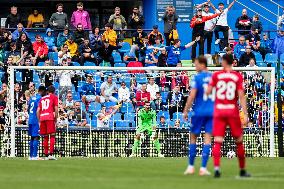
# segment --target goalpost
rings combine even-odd
[[[15,71],[27,69],[34,70],[55,70],[53,71],[62,70],[73,70],[84,71],[88,70],[99,71],[126,71],[143,70],[152,74],[158,74],[159,71],[171,72],[175,71],[179,71],[196,72],[194,67],[142,67],[108,67],[86,66],[70,66],[66,67],[60,66],[12,66],[8,68],[9,76],[9,86],[7,108],[9,111],[9,119],[6,124],[6,130],[10,130],[10,135],[5,137],[9,137],[2,141],[1,152],[2,150],[2,156],[6,154],[9,157],[16,157],[16,128],[17,124],[15,114],[14,92],[15,76]],[[247,72],[252,71],[269,73],[268,79],[270,84],[269,109],[270,116],[269,119],[269,126],[264,129],[269,133],[269,151],[267,155],[270,157],[275,157],[275,147],[274,124],[275,126],[274,117],[274,107],[275,99],[274,95],[275,87],[275,68],[269,67],[249,68],[245,67],[243,68],[237,67],[233,69],[241,72]],[[211,71],[217,71],[223,68],[217,67],[207,67]],[[7,131],[5,135],[9,134]]]

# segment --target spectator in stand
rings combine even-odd
[[[81,90],[82,88],[82,102],[86,105],[93,101],[98,101],[99,99],[96,92],[96,89],[93,82],[93,76],[89,74],[88,74],[86,78],[86,83],[82,86]],[[86,107],[87,109],[87,106]]]
[[[87,116],[86,112],[85,111],[81,109],[81,104],[78,100],[76,103],[75,101],[74,108],[74,115],[73,120],[75,120],[76,124],[76,126],[82,127],[80,126],[86,126],[87,122],[86,116]]]
[[[182,51],[192,46],[197,42],[200,40],[200,36],[193,41],[189,43],[184,46],[181,46],[181,41],[178,39],[174,40],[173,46],[169,46],[162,48],[154,47],[150,47],[161,51],[163,50],[166,50],[168,55],[168,57],[167,61],[168,67],[176,67],[177,65],[180,61],[181,55],[181,51]]]
[[[117,83],[113,82],[112,76],[108,76],[107,79],[107,81],[103,82],[100,88],[101,92],[100,101],[100,103],[108,102],[107,101],[115,102],[119,101],[112,95],[116,93],[117,93],[118,89],[116,84]]]
[[[120,14],[120,8],[118,7],[116,7],[114,11],[115,11],[114,14],[111,15],[108,21],[111,25],[114,30],[120,30],[125,29],[127,28],[127,24],[125,18],[125,17]]]
[[[153,32],[152,30],[148,36],[149,42],[150,45],[154,45],[155,44],[155,40],[158,36],[160,38],[162,43],[164,42],[164,39],[162,33],[160,33],[158,29],[158,25],[154,25],[153,28]]]
[[[187,76],[187,72],[185,71],[178,72],[174,71],[172,73],[171,88],[173,89],[177,86],[181,87],[180,88],[180,91],[184,92],[182,93],[187,93],[189,90],[189,77]],[[179,63],[178,62],[177,67],[182,67],[182,65],[183,64]]]
[[[167,51],[166,50],[162,50],[160,56],[159,54],[158,59],[157,66],[160,67],[168,67],[167,63],[167,59],[168,55],[167,57]]]
[[[160,73],[159,77],[156,78],[156,82],[159,87],[159,90],[162,91],[169,91],[170,87],[170,77],[167,76],[165,71],[160,71]]]
[[[44,37],[44,41],[47,45],[50,52],[51,51],[57,52],[58,51],[56,46],[55,41],[56,40],[55,37],[54,37],[52,32],[54,31],[49,28],[46,30],[46,36]]]
[[[88,39],[89,38],[88,33],[88,32],[84,30],[83,25],[80,23],[78,23],[77,26],[77,28],[73,35],[74,35],[74,41],[79,45],[81,45],[83,43],[84,39]]]
[[[63,101],[65,98],[66,100],[67,93],[72,90],[72,83],[71,79],[74,75],[74,71],[72,70],[59,70],[57,73],[57,74],[59,78],[59,99]],[[68,59],[63,59],[62,62],[62,66],[68,67],[69,66],[67,60]]]
[[[168,122],[167,122],[165,117],[163,116],[161,116],[160,119],[159,126],[157,127],[162,128],[168,128],[169,126]]]
[[[239,39],[239,41],[234,48],[234,56],[238,59],[240,58],[242,54],[246,52],[246,47],[247,45],[245,41],[245,37],[244,36],[240,36]]]
[[[129,16],[128,23],[129,29],[138,29],[138,27],[141,27],[142,28],[144,24],[145,20],[144,22],[144,17],[143,15],[139,13],[139,9],[138,7],[134,7],[133,10],[132,14]]]
[[[69,30],[66,26],[63,31],[64,32],[59,33],[57,39],[57,47],[60,48],[62,47],[71,35],[69,32]]]
[[[23,94],[21,90],[21,87],[19,83],[16,83],[14,86],[14,96],[15,110],[19,112],[20,111],[22,111],[23,99]]]
[[[255,61],[255,56],[252,51],[251,46],[248,45],[246,48],[246,52],[242,54],[239,61],[239,65],[240,67],[244,67],[248,65],[249,65],[249,63],[250,59],[254,59]]]
[[[115,31],[113,29],[112,25],[109,23],[108,22],[105,26],[105,31],[102,36],[102,40],[104,41],[108,41],[110,45],[115,47],[116,45],[117,39],[117,35]]]
[[[13,63],[15,63],[20,59],[21,55],[20,50],[18,50],[15,42],[12,42],[10,45],[11,50],[8,52],[7,57],[12,57],[13,59]]]
[[[27,28],[31,28],[35,26],[34,24],[42,24],[43,27],[44,19],[43,15],[39,13],[37,9],[34,9],[32,15],[31,13],[28,17],[28,23]]]
[[[248,35],[244,36],[246,37],[246,43],[251,46],[252,46],[252,49],[256,51],[258,51],[260,46],[260,37],[258,33],[258,30],[256,28],[253,27],[252,26],[251,31]]]
[[[21,17],[18,13],[18,11],[17,7],[13,6],[12,6],[10,10],[11,10],[9,15],[7,17],[5,24],[5,28],[16,28],[18,24],[22,22],[22,18]]]
[[[150,52],[146,54],[145,61],[145,67],[150,67],[155,66],[156,68],[158,60],[158,54],[157,56],[158,52],[158,50],[157,49],[153,49],[153,51],[148,51]],[[148,70],[146,71],[151,73],[151,71]]]
[[[104,62],[102,61],[109,62],[113,67],[114,65],[114,57],[113,59],[112,54],[113,50],[117,50],[118,48],[114,46],[110,45],[110,43],[106,40],[107,41],[103,41],[103,45],[97,48],[99,49],[97,49],[98,53],[97,55],[98,63]]]
[[[145,64],[145,60],[146,54],[148,54],[150,49],[149,48],[149,41],[148,36],[144,38],[143,41],[143,47],[142,45],[139,49],[140,56],[139,61],[143,63],[144,64]]]
[[[166,46],[170,46],[170,41],[169,36],[171,32],[175,27],[176,29],[176,25],[178,20],[178,16],[175,11],[175,8],[172,6],[168,6],[166,9],[166,10],[162,18],[164,22],[164,33],[166,41]],[[163,44],[163,39],[162,41]],[[162,39],[164,38],[160,38]]]
[[[96,28],[93,28],[91,33],[89,33],[90,44],[92,49],[99,48],[97,47],[102,45],[102,34],[101,36],[99,27],[94,27]]]
[[[80,63],[83,67],[85,61],[97,62],[96,61],[96,60],[94,56],[93,51],[90,45],[89,39],[87,37],[85,40],[84,38],[83,44],[81,44],[79,48],[80,58]]]
[[[143,31],[143,30],[141,26],[137,26],[137,31],[132,34],[132,38],[133,44],[137,45],[139,48],[139,49],[142,48],[143,44],[143,40],[146,36],[147,38],[147,33]]]
[[[280,30],[278,34],[274,40],[272,44],[273,51],[279,56],[284,53],[284,25]]]
[[[68,110],[66,111],[72,110],[74,109],[75,101],[73,99],[73,95],[71,91],[68,91],[66,97],[67,98],[63,101],[63,105],[64,109]]]
[[[66,44],[64,44],[61,49],[62,50],[58,52],[58,64],[61,65],[62,65],[62,60],[64,59],[68,59],[66,58],[71,57],[70,52],[68,52],[68,45]]]
[[[83,10],[84,6],[83,8],[83,4],[82,2],[78,2],[77,5],[77,10],[73,12],[71,19],[71,22],[74,28],[75,26],[75,28],[79,25],[77,24],[82,24],[82,29],[89,30],[93,29],[92,28],[89,14],[87,11]]]
[[[126,83],[125,82],[121,82],[121,86],[118,90],[118,101],[121,102],[130,102],[130,92],[128,87],[126,87]]]
[[[160,92],[156,92],[155,99],[153,101],[152,100],[150,104],[152,109],[158,111],[163,111],[165,108],[164,109],[165,105],[164,107],[165,103],[164,105],[163,102]]]
[[[241,16],[237,18],[235,25],[235,27],[239,30],[248,30],[246,31],[238,31],[239,36],[241,36],[249,34],[249,31],[252,25],[252,20],[247,14],[247,10],[245,9],[242,10],[242,14]]]
[[[259,66],[256,66],[256,64],[255,59],[251,58],[249,61],[249,65],[245,66],[248,68],[256,68]],[[250,77],[255,76],[256,72],[254,71],[246,71],[247,76]]]
[[[78,60],[78,47],[77,43],[74,42],[74,37],[70,35],[68,38],[68,39],[65,43],[68,47],[68,52],[69,50],[72,60],[74,61]]]
[[[37,63],[43,61],[45,61],[48,57],[48,47],[46,43],[44,41],[41,35],[37,34],[35,38],[36,40],[33,44],[33,51],[35,52],[37,60]]]
[[[35,89],[34,88],[33,78],[34,74],[33,76],[33,70],[29,69],[23,69],[22,71],[21,69],[22,75],[22,84],[23,88],[22,86],[23,91],[25,91],[31,88]],[[29,58],[25,58],[24,61],[24,66],[34,66],[33,61]],[[30,92],[33,96],[32,90]]]
[[[226,54],[230,55],[233,55],[233,51],[231,47],[225,47],[225,49],[224,49],[226,53]]]
[[[233,67],[238,67],[239,66],[239,62],[237,58],[234,58],[233,62],[232,66],[233,64]]]
[[[263,38],[260,42],[260,46],[259,51],[261,54],[263,59],[265,59],[265,55],[268,53],[272,53],[273,52],[272,47],[272,41],[268,38],[268,34],[267,33],[263,33]]]
[[[224,37],[224,46],[227,47],[228,45],[228,33],[229,29],[227,20],[228,14],[228,12],[232,7],[236,1],[237,0],[233,0],[231,4],[229,4],[228,8],[224,9],[224,3],[219,3],[218,6],[218,11],[211,2],[210,0],[207,2],[209,2],[213,9],[216,13],[221,13],[221,14],[217,19],[217,21],[216,26],[214,31],[216,40],[215,43],[215,44],[219,44],[220,43],[219,32],[222,32]]]
[[[33,46],[30,40],[25,33],[21,33],[18,39],[17,38],[16,46],[18,51],[28,52],[27,53],[27,55],[33,55],[33,53],[34,55]]]
[[[258,34],[262,34],[261,33],[263,29],[263,27],[261,21],[259,19],[259,15],[255,15],[253,16],[252,27],[254,27],[256,30],[257,28]]]
[[[17,26],[17,28],[12,34],[12,38],[14,41],[18,39],[21,33],[25,33],[28,37],[28,33],[26,32],[24,26],[23,28],[23,24],[19,23]]]
[[[176,112],[182,112],[183,110],[183,95],[180,91],[180,87],[178,85],[174,87],[173,91],[170,91],[168,94],[167,98],[167,102],[169,106],[169,109],[170,119],[173,119],[173,114]]]
[[[12,39],[12,33],[9,31],[3,30],[5,29],[1,30],[0,28],[0,42],[5,51],[9,51],[11,50],[10,48],[10,44],[13,42],[15,41]]]
[[[205,22],[214,18],[215,18],[221,14],[219,13],[208,16],[202,16],[202,10],[203,9],[199,8],[196,13],[196,14],[192,19],[190,25],[191,28],[193,28],[192,36],[192,40],[194,40],[198,37],[201,39],[198,41],[199,47],[199,55],[203,55],[204,53],[204,32]],[[196,57],[196,51],[197,43],[194,43],[192,47],[192,52],[191,57],[193,61]]]
[[[155,81],[154,77],[151,77],[149,80],[148,84],[147,85],[147,92],[151,93],[150,94],[150,100],[152,101],[156,99],[156,93],[159,92],[159,87],[156,83],[155,85]]]
[[[277,24],[277,26],[279,30],[284,27],[284,11],[283,9],[283,14],[280,16],[279,16]]]
[[[147,85],[145,84],[143,84],[141,88],[141,90],[137,90],[136,95],[135,93],[135,98],[133,100],[134,103],[136,103],[136,107],[139,108],[144,106],[145,102],[150,102],[150,94],[151,93],[147,92]]]
[[[0,105],[6,107],[6,100],[5,100],[7,97],[7,92],[8,94],[7,89],[7,84],[6,83],[2,83],[2,86],[0,92]]]
[[[57,12],[52,14],[52,15],[49,21],[49,25],[54,29],[62,30],[66,27],[68,27],[68,19],[67,14],[63,12],[63,4],[60,3],[56,5]]]

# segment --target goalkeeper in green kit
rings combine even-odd
[[[156,133],[156,112],[150,108],[150,102],[145,102],[144,108],[140,109],[138,112],[138,127],[136,131],[136,136],[132,149],[132,155],[131,153],[130,157],[135,157],[135,153],[137,152],[137,148],[139,147],[141,142],[140,140],[141,134],[145,133],[151,137],[151,140],[156,148],[158,153],[158,157],[165,157],[161,154],[160,145],[157,134]]]

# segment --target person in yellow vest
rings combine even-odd
[[[38,10],[34,9],[32,15],[31,13],[28,17],[28,23],[27,28],[32,28],[34,23],[44,23],[44,19],[43,15],[38,12]]]
[[[113,29],[111,24],[109,23],[108,22],[105,26],[105,31],[102,36],[102,40],[104,41],[108,41],[110,45],[115,46],[117,46],[116,41],[117,43],[117,35],[115,31]]]
[[[73,36],[69,36],[67,41],[64,43],[68,46],[68,50],[70,53],[70,55],[73,61],[77,60],[78,58],[78,47],[77,43],[74,42],[74,38]]]

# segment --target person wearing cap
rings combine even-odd
[[[48,53],[48,47],[46,43],[44,41],[41,35],[37,34],[35,38],[37,40],[32,44],[33,46],[33,50],[35,54],[35,57],[37,61],[37,63],[41,61],[45,61],[47,59]]]
[[[247,14],[247,10],[245,9],[242,10],[242,15],[239,17],[237,19],[235,23],[235,27],[239,30],[247,30],[245,31],[238,31],[238,34],[241,35],[245,35],[249,34],[249,31],[252,25],[252,20]]]
[[[222,13],[218,13],[208,16],[203,16],[202,13],[202,9],[200,8],[198,8],[195,16],[191,19],[190,26],[193,29],[192,34],[192,40],[194,40],[199,36],[200,36],[200,40],[198,41],[199,49],[199,55],[203,55],[204,53],[204,32],[205,22],[209,20],[213,19],[220,15]],[[192,47],[192,52],[191,57],[193,61],[196,57],[196,51],[197,43],[194,43]]]
[[[162,43],[164,42],[164,38],[162,34],[163,33],[160,33],[158,29],[158,25],[154,25],[153,28],[153,29],[148,36],[149,42],[150,45],[154,45],[155,44],[155,40],[158,36],[161,40],[161,44]]]
[[[108,41],[110,45],[114,46],[114,47],[118,45],[116,45],[117,39],[117,35],[115,31],[114,32],[112,24],[108,23],[105,26],[105,31],[102,36],[102,40],[104,41]]]
[[[44,38],[44,42],[47,44],[49,51],[52,51],[57,52],[58,51],[56,46],[55,43],[55,37],[53,35],[53,30],[49,28],[46,30],[46,36]]]
[[[81,29],[83,29],[87,30],[85,29],[91,30],[92,28],[89,14],[86,10],[82,9],[85,8],[82,6],[84,6],[82,2],[78,2],[77,5],[77,10],[73,12],[71,19],[71,24],[76,28],[79,23],[81,23],[83,28]]]
[[[73,35],[74,35],[74,41],[79,45],[81,45],[83,43],[84,39],[88,39],[89,37],[89,36],[88,32],[84,30],[83,25],[80,23],[78,23],[77,27],[75,28],[77,28]]]
[[[250,45],[251,47],[252,45],[252,49],[256,51],[258,51],[260,46],[260,37],[258,33],[258,28],[257,30],[254,26],[253,28],[252,26],[251,31],[248,35],[245,36],[246,40],[246,43]]]
[[[38,23],[42,23],[44,22],[44,18],[42,14],[41,15],[37,9],[34,9],[32,15],[31,13],[28,17],[28,23],[27,28],[31,28],[34,26],[32,25]]]
[[[114,11],[114,15],[113,13],[109,18],[108,22],[111,24],[113,29],[115,30],[119,30],[126,29],[127,27],[127,23],[124,16],[121,15],[120,8],[118,7],[116,7]]]
[[[170,41],[169,36],[171,32],[175,27],[176,29],[176,25],[179,17],[178,16],[175,11],[175,8],[172,6],[168,6],[165,11],[163,17],[162,15],[162,19],[164,22],[164,33],[167,47],[168,46],[170,45]]]
[[[60,3],[56,5],[57,12],[53,13],[49,20],[49,24],[53,29],[57,29],[61,30],[65,28],[66,27],[68,27],[68,19],[67,14],[63,12],[63,4]]]
[[[68,27],[65,27],[63,31],[64,32],[60,32],[57,37],[57,46],[58,48],[62,48],[62,47],[67,40],[68,40],[69,36],[71,36],[70,32],[69,31]]]
[[[264,59],[265,59],[265,55],[268,53],[272,53],[273,52],[272,47],[272,42],[269,38],[267,33],[263,33],[263,37],[261,41],[260,42],[259,52],[260,52],[263,58]]]
[[[74,42],[74,37],[70,35],[68,38],[68,39],[65,43],[68,47],[68,51],[69,51],[72,58],[73,59],[75,60],[78,56],[78,47],[77,43]]]
[[[213,4],[212,4],[210,0],[208,0],[208,2],[211,6],[215,12],[216,13],[221,13],[221,14],[217,19],[216,26],[214,31],[216,40],[215,43],[215,44],[219,44],[220,41],[219,32],[222,32],[224,37],[224,46],[226,47],[228,46],[229,34],[229,28],[227,19],[228,17],[228,13],[229,11],[233,6],[236,1],[237,0],[233,0],[229,5],[228,8],[226,8],[224,7],[224,3],[220,3],[218,4],[218,8],[217,10]]]

